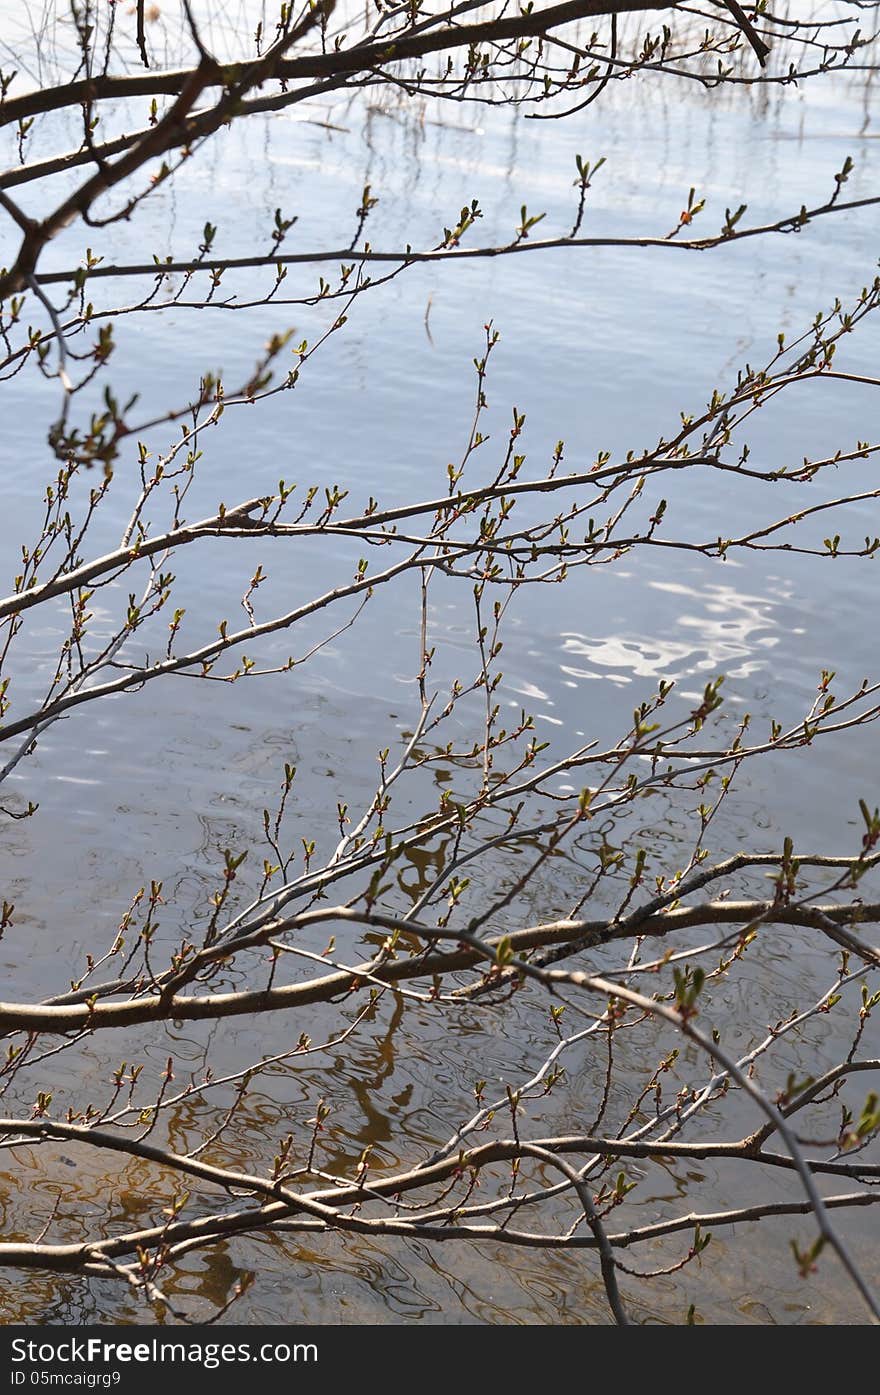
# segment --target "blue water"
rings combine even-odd
[[[192,518],[275,488],[279,478],[348,489],[352,513],[374,495],[384,504],[440,495],[470,431],[475,370],[488,321],[502,334],[489,364],[487,427],[502,447],[513,407],[526,412],[527,469],[542,474],[560,438],[569,470],[650,443],[775,348],[777,332],[793,337],[838,296],[846,303],[876,274],[877,211],[867,209],[817,221],[800,234],[756,239],[702,253],[662,249],[586,248],[412,267],[359,299],[348,322],[304,368],[298,388],[258,407],[232,407],[211,436],[186,512]],[[880,152],[864,85],[841,78],[760,99],[744,89],[718,96],[662,77],[611,86],[600,102],[566,123],[538,122],[500,110],[383,104],[368,95],[250,121],[221,136],[144,204],[139,217],[102,235],[73,225],[46,252],[42,272],[74,267],[99,236],[106,262],[193,256],[206,219],[219,226],[213,252],[238,257],[268,245],[275,208],[298,218],[284,251],[346,246],[365,184],[379,200],[365,233],[375,248],[431,247],[474,197],[484,211],[467,242],[508,243],[523,206],[546,215],[532,237],[565,234],[575,214],[575,155],[606,159],[589,195],[585,235],[662,236],[674,227],[692,185],[706,202],[694,235],[720,229],[726,209],[748,203],[747,222],[767,221],[825,201],[847,154],[855,161],[845,198],[877,193]],[[332,838],[337,799],[369,793],[377,751],[411,728],[418,652],[418,596],[407,582],[379,595],[356,624],[289,676],[230,687],[171,679],[81,710],[49,731],[8,784],[15,798],[40,802],[38,817],[0,832],[7,893],[20,908],[19,931],[0,944],[0,961],[19,998],[63,990],[97,939],[108,942],[131,895],[148,877],[164,879],[174,922],[202,912],[222,848],[253,841],[286,759],[300,766],[293,834]],[[810,703],[822,668],[836,668],[839,693],[876,674],[877,563],[740,552],[723,562],[659,551],[625,556],[616,566],[573,572],[566,585],[520,591],[506,627],[501,704],[531,711],[552,755],[591,738],[611,740],[662,678],[675,678],[682,713],[709,679],[724,672],[727,707],[766,731],[771,715],[795,720]],[[293,1243],[257,1241],[193,1260],[182,1286],[211,1299],[225,1294],[239,1264],[260,1272],[236,1320],[600,1321],[602,1304],[591,1275],[568,1257],[455,1254],[333,1238],[299,1253]],[[117,347],[108,376],[119,396],[138,390],[144,418],[186,399],[204,371],[222,368],[228,385],[247,377],[267,338],[283,329],[314,342],[337,311],[282,303],[314,292],[322,267],[292,267],[276,303],[250,310],[162,306],[180,285],[171,278],[148,314],[113,315]],[[340,1148],[432,1146],[462,1115],[477,1066],[461,1060],[468,1029],[413,1014],[403,1030],[383,1019],[338,1081]],[[750,769],[714,832],[713,852],[774,848],[790,832],[802,848],[848,853],[857,842],[858,798],[876,801],[877,739],[874,727]],[[257,559],[270,575],[260,603],[287,607],[350,576],[358,548],[282,542],[256,547],[208,543],[181,556],[175,567],[189,637],[211,638],[221,617],[234,616]],[[58,389],[29,370],[3,385],[0,573],[11,578],[52,470],[44,442]],[[798,386],[767,409],[749,434],[755,463],[794,463],[876,435],[876,390],[830,381]],[[871,489],[874,464],[844,464],[830,481],[787,493],[703,472],[648,487],[669,498],[666,534],[715,539],[815,500],[817,490]],[[741,1245],[701,1271],[716,1313],[728,1321],[841,1320],[850,1299],[828,1267],[808,1292],[764,1233],[753,1240],[767,1290],[757,1291]],[[430,618],[437,682],[470,672],[473,623],[470,584],[436,586]],[[28,1279],[14,1300],[34,1312],[145,1314],[114,1288]],[[547,1031],[542,1007],[517,1008],[517,1040],[481,1039],[479,1058],[502,1076],[540,1058]],[[260,1135],[326,1084],[318,1065],[280,1082],[236,1142],[246,1157]],[[18,700],[40,692],[64,621],[46,616],[19,641]],[[135,449],[125,449],[92,546],[113,546],[136,495]],[[699,1287],[689,1273],[637,1298],[644,1318],[679,1319]],[[225,1066],[274,1047],[278,1023],[229,1028],[214,1048]],[[840,349],[835,366],[866,375],[877,369],[879,326],[869,321]],[[254,646],[252,657],[270,662],[307,649],[350,615]],[[27,149],[30,160],[76,146],[76,116],[46,120]],[[96,310],[135,304],[143,280],[92,282]],[[850,508],[834,530],[857,541],[879,531],[876,500]],[[735,1204],[742,1181],[707,1167],[698,1194],[713,1205]],[[148,1199],[115,1178],[119,1216],[150,1215]],[[261,295],[272,278],[258,271],[225,282],[240,300]],[[535,890],[535,915],[564,908],[551,878]],[[197,1033],[174,1033],[176,1053],[200,1061],[207,1044]],[[466,482],[491,474],[499,458],[493,441],[480,451]],[[96,1049],[81,1067],[96,1092],[108,1063]],[[169,1043],[132,1037],[144,1060],[164,1061]],[[128,596],[126,582],[102,595],[106,625]],[[110,1184],[87,1165],[77,1183],[85,1197]],[[679,809],[654,833],[677,849]],[[0,223],[0,264],[15,250],[10,223]],[[167,448],[173,428],[143,433],[150,450]],[[11,32],[19,7],[0,3],[0,35]],[[792,957],[784,947],[769,954],[785,983]],[[64,175],[39,195],[55,203],[71,184]],[[576,1121],[582,1103],[574,1080],[564,1106]],[[28,212],[42,211],[30,189],[18,194]],[[1,164],[17,159],[8,134]]]

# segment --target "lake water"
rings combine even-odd
[[[875,208],[817,221],[804,231],[703,251],[594,247],[414,268],[360,298],[348,323],[305,368],[298,388],[256,408],[231,409],[209,441],[187,516],[275,489],[279,478],[348,489],[353,512],[375,494],[385,505],[444,492],[447,462],[460,457],[471,425],[475,370],[488,320],[501,332],[488,379],[489,425],[502,439],[514,405],[527,413],[523,450],[539,472],[562,437],[569,469],[651,442],[774,348],[778,331],[793,337],[838,296],[848,302],[874,276],[879,248]],[[842,77],[769,93],[703,93],[695,84],[659,77],[611,85],[596,105],[563,123],[483,108],[418,108],[367,94],[243,122],[216,140],[100,245],[107,262],[194,255],[206,218],[219,226],[213,252],[238,257],[268,245],[275,208],[298,219],[284,250],[346,246],[365,184],[379,200],[367,227],[374,248],[429,247],[474,197],[485,215],[468,236],[485,244],[509,242],[522,204],[546,216],[534,236],[566,233],[575,214],[575,156],[607,160],[590,191],[585,233],[661,236],[674,227],[692,185],[707,202],[693,230],[708,235],[742,202],[755,223],[825,202],[847,154],[856,162],[845,197],[877,193],[880,158],[870,85]],[[299,766],[291,834],[331,841],[337,800],[369,796],[377,752],[411,730],[418,656],[418,598],[408,583],[377,597],[357,623],[291,675],[228,687],[171,679],[82,710],[49,730],[6,788],[41,805],[36,818],[0,829],[4,896],[17,904],[16,926],[0,944],[5,998],[63,992],[95,945],[108,943],[133,892],[152,877],[164,881],[168,923],[203,917],[223,848],[256,843],[285,760]],[[840,693],[877,674],[877,563],[742,553],[723,562],[658,550],[518,594],[506,627],[501,704],[531,711],[551,751],[616,735],[662,677],[676,679],[680,711],[720,672],[731,711],[749,711],[761,732],[772,715],[796,718],[810,703],[822,668],[835,668]],[[256,1280],[230,1321],[602,1322],[605,1302],[593,1263],[585,1257],[333,1237],[243,1239],[187,1260],[177,1293],[223,1303],[239,1271],[255,1269]],[[350,1056],[311,1059],[265,1078],[228,1145],[248,1166],[322,1095],[333,1102],[330,1166],[350,1166],[369,1142],[384,1166],[426,1155],[470,1112],[474,1079],[514,1082],[550,1049],[545,1002],[524,992],[510,1011],[443,1013],[384,1005]],[[800,849],[847,853],[857,846],[858,798],[877,804],[878,744],[874,726],[749,768],[713,831],[712,853],[778,849],[788,833]],[[798,1279],[783,1224],[715,1239],[702,1264],[650,1286],[633,1279],[623,1290],[642,1321],[680,1321],[692,1301],[704,1316],[729,1323],[851,1320],[856,1300],[829,1259],[809,1285]],[[115,321],[114,390],[141,393],[145,418],[188,396],[202,373],[222,366],[228,384],[247,376],[270,334],[288,329],[313,342],[333,312],[277,303],[248,310],[161,308]],[[189,634],[213,636],[219,617],[233,615],[258,559],[269,574],[264,613],[349,577],[358,548],[217,545],[183,554],[175,567]],[[159,1070],[171,1051],[182,1069],[231,1069],[339,1020],[322,1009],[294,1026],[277,1016],[215,1030],[172,1027],[60,1057],[52,1083],[59,1101],[100,1094],[121,1058]],[[84,1226],[108,1214],[130,1226],[157,1214],[151,1171],[22,1148],[0,1173],[6,1230],[31,1234],[61,1192]],[[30,370],[2,385],[0,574],[12,579],[53,469],[44,441],[58,391]],[[827,381],[786,392],[751,434],[753,460],[795,463],[877,435],[877,390]],[[107,1281],[6,1274],[0,1280],[5,1320],[149,1322],[151,1312]],[[665,486],[671,533],[717,537],[797,505],[769,490],[693,472]],[[819,969],[802,936],[779,934],[736,990],[712,1005],[730,1043],[743,1041]],[[749,1196],[743,1171],[711,1164],[659,1170],[630,1213],[649,1220],[679,1206],[730,1207]],[[437,587],[431,615],[436,681],[468,671],[473,624],[470,585]],[[593,1110],[605,1063],[586,1047],[538,1123],[577,1129]],[[64,621],[47,616],[21,638],[15,675],[21,700],[40,691]],[[531,889],[535,916],[563,911],[589,860],[583,849]],[[129,514],[136,486],[133,450],[121,462],[93,547],[112,546]],[[41,270],[74,267],[101,235],[74,225],[47,251]],[[876,372],[880,333],[870,318],[839,352],[847,371]],[[840,1045],[831,1019],[781,1053],[781,1074]],[[34,134],[29,159],[77,144],[76,115],[49,120]],[[685,814],[671,801],[652,831],[674,856],[686,838]],[[857,541],[878,531],[876,500],[848,509],[844,529]],[[92,284],[96,307],[135,301],[134,282]],[[197,1138],[205,1119],[195,1107],[175,1114],[170,1133],[177,1144]],[[871,461],[841,466],[834,489],[871,488]],[[870,1269],[870,1212],[842,1225]],[[291,267],[284,289],[291,296],[313,292],[321,267]],[[0,35],[19,41],[20,6],[0,2]],[[266,289],[264,271],[235,279],[241,300]],[[291,651],[284,635],[252,656],[276,662]],[[318,622],[295,639],[300,653],[329,630]],[[0,265],[15,246],[7,220],[0,224]],[[4,131],[1,164],[16,163],[13,135]],[[174,434],[160,427],[146,439],[158,451]],[[483,870],[489,886],[507,875],[503,864]]]

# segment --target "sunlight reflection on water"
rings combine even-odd
[[[529,413],[526,440],[536,470],[563,436],[571,469],[601,450],[639,448],[707,398],[715,384],[837,295],[849,295],[873,273],[877,242],[867,213],[801,235],[697,256],[613,249],[414,270],[367,301],[290,400],[227,423],[213,443],[198,505],[275,487],[279,473],[349,487],[354,503],[379,490],[387,502],[442,488],[447,460],[460,456],[472,400],[471,360],[490,316],[503,333],[488,385],[494,425],[502,435],[513,403]],[[546,228],[568,229],[575,153],[609,158],[590,200],[590,229],[629,234],[672,227],[691,183],[709,196],[706,224],[746,200],[755,220],[822,199],[846,152],[858,157],[850,197],[874,191],[880,154],[872,132],[843,136],[863,120],[858,88],[810,89],[759,106],[638,81],[562,127],[480,112],[479,129],[331,105],[315,113],[348,129],[333,132],[292,120],[255,120],[185,171],[179,188],[146,205],[137,233],[113,229],[107,258],[189,252],[207,215],[221,226],[222,254],[246,254],[280,201],[299,215],[295,247],[344,246],[363,184],[379,193],[373,245],[431,244],[444,220],[477,193],[486,208],[479,239],[505,241],[523,203],[547,213]],[[108,940],[134,889],[151,876],[166,880],[180,917],[203,915],[221,847],[253,840],[285,759],[300,764],[299,824],[332,837],[336,798],[370,792],[375,750],[407,727],[417,630],[415,608],[396,594],[284,684],[209,695],[184,682],[108,704],[49,733],[15,787],[42,805],[39,819],[2,833],[3,866],[27,927],[27,947],[7,936],[1,955],[17,994],[64,990],[99,927]],[[809,702],[822,667],[836,665],[843,686],[872,671],[877,645],[864,613],[877,602],[876,567],[752,555],[723,563],[653,554],[520,596],[506,633],[504,704],[528,708],[562,739],[612,735],[661,677],[681,680],[678,701],[689,703],[709,677],[724,671],[729,703],[763,721]],[[180,1286],[222,1303],[242,1266],[257,1265],[259,1279],[231,1320],[580,1322],[604,1319],[593,1270],[571,1258],[401,1245],[393,1250],[337,1235],[325,1241],[257,1240],[192,1258]],[[380,1020],[363,1037],[357,1062],[334,1074],[338,1155],[355,1159],[366,1142],[429,1147],[459,1121],[473,1085],[471,1055],[504,1079],[541,1057],[548,1034],[543,1010],[524,995],[503,1041],[475,1022],[412,1017],[403,1028]],[[878,759],[875,730],[752,774],[713,832],[721,853],[749,841],[774,848],[795,823],[801,843],[848,851],[855,803]],[[280,305],[242,313],[170,311],[119,323],[115,383],[160,403],[211,365],[248,369],[266,336],[293,321],[310,338],[320,313]],[[823,1274],[807,1299],[777,1241],[763,1231],[749,1240],[768,1287],[757,1308],[735,1246],[659,1290],[634,1289],[645,1321],[676,1319],[708,1289],[726,1321],[845,1319],[848,1298]],[[43,436],[52,390],[24,376],[6,388],[14,408],[4,416],[1,563],[12,574],[47,472]],[[856,390],[824,386],[824,394],[779,406],[756,434],[755,455],[797,460],[862,434]],[[108,1285],[29,1276],[5,1291],[17,1314],[144,1321],[144,1313]],[[673,523],[713,538],[749,520],[757,495],[697,474],[669,498]],[[318,1066],[279,1074],[235,1141],[242,1157],[327,1085]],[[187,623],[210,631],[243,589],[217,551],[190,576]],[[119,1219],[147,1218],[155,1205],[146,1174],[106,1175],[96,1166],[64,1181],[87,1205],[107,1190]],[[469,611],[447,597],[432,610],[438,674],[455,673],[473,646]],[[14,1226],[43,1217],[53,1185],[23,1151],[17,1179],[0,1173],[5,1208]],[[293,597],[335,573],[317,552],[306,564],[271,548],[272,583]],[[171,1029],[156,1042],[134,1032],[125,1051],[200,1058],[206,1041]],[[575,858],[535,889],[535,915],[563,907],[584,868]],[[602,1080],[603,1062],[586,1055],[561,1105],[578,1121]],[[37,690],[59,630],[34,630],[22,691]],[[220,1064],[275,1033],[273,1023],[228,1032],[215,1044]],[[737,1204],[743,1184],[720,1168],[708,1168],[698,1186],[718,1204]],[[84,251],[83,230],[71,228],[53,246],[46,265],[75,266]],[[878,328],[868,324],[847,351],[855,367],[877,354]],[[126,515],[130,480],[107,510],[108,538]],[[672,806],[658,836],[682,845],[681,813]],[[94,1053],[95,1084],[110,1066]],[[779,974],[796,971],[780,949]],[[175,1128],[198,1130],[182,1111]]]

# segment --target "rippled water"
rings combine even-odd
[[[802,233],[700,253],[607,247],[413,269],[361,299],[345,329],[306,367],[300,387],[257,410],[230,411],[211,441],[189,516],[275,488],[279,476],[349,488],[352,506],[437,495],[470,430],[474,358],[489,320],[502,332],[487,386],[493,427],[505,431],[513,404],[526,411],[525,450],[537,469],[563,437],[569,466],[650,442],[733,377],[840,295],[845,301],[873,275],[878,251],[875,209],[817,223]],[[481,200],[480,241],[508,241],[524,202],[550,234],[571,226],[575,154],[608,160],[591,191],[586,232],[661,235],[674,226],[692,184],[707,201],[704,232],[743,202],[755,222],[824,201],[846,154],[857,162],[846,196],[875,193],[880,163],[869,90],[843,80],[757,99],[742,91],[714,98],[683,82],[638,80],[610,88],[602,101],[566,123],[530,122],[510,113],[374,107],[363,97],[236,126],[148,201],[138,222],[111,231],[107,260],[192,254],[206,218],[218,225],[217,254],[246,255],[264,242],[276,206],[299,218],[288,249],[346,245],[364,184],[381,200],[368,225],[374,247],[428,246],[466,201]],[[337,799],[370,794],[377,751],[410,726],[418,639],[416,598],[401,586],[369,607],[358,624],[287,679],[233,688],[172,680],[89,708],[54,727],[15,777],[15,792],[40,804],[38,817],[0,830],[4,894],[18,906],[17,929],[0,944],[0,965],[17,999],[63,991],[93,945],[109,941],[132,894],[147,878],[162,878],[176,922],[203,915],[222,848],[255,841],[284,760],[298,765],[295,835],[331,836]],[[755,554],[720,561],[655,552],[573,576],[564,587],[520,591],[507,627],[502,702],[534,712],[543,738],[612,737],[660,677],[677,679],[684,701],[721,671],[732,710],[797,715],[812,697],[821,668],[836,667],[841,690],[876,672],[877,564]],[[179,1290],[222,1303],[241,1269],[256,1269],[258,1281],[232,1313],[237,1321],[595,1322],[607,1315],[592,1263],[576,1256],[330,1238],[240,1240],[186,1262]],[[544,1058],[550,1037],[543,1005],[525,993],[502,1015],[383,1008],[331,1071],[319,1057],[265,1077],[230,1141],[244,1162],[323,1094],[334,1102],[331,1164],[351,1164],[369,1141],[384,1166],[424,1154],[465,1117],[475,1074],[510,1080]],[[715,830],[714,851],[777,848],[787,832],[804,848],[851,851],[859,797],[876,798],[876,727],[752,769]],[[625,1290],[641,1319],[679,1322],[690,1303],[727,1322],[847,1321],[853,1301],[829,1263],[808,1287],[798,1279],[780,1231],[758,1227],[745,1244],[717,1236],[701,1270]],[[138,388],[146,416],[221,364],[229,381],[248,371],[269,334],[292,325],[311,341],[328,313],[275,305],[250,311],[168,309],[117,321],[113,382],[120,395]],[[87,1222],[110,1211],[128,1224],[155,1216],[152,1173],[58,1150],[51,1171],[24,1147],[0,1180],[6,1230],[28,1231],[62,1189]],[[278,598],[296,600],[350,570],[341,551],[217,545],[177,564],[192,633],[213,634],[218,615],[232,614],[259,555]],[[49,476],[44,433],[56,405],[54,387],[27,373],[3,385],[0,571],[11,578]],[[876,433],[877,409],[867,387],[823,382],[786,395],[752,434],[753,458],[795,462]],[[115,1052],[158,1069],[168,1055],[194,1070],[210,1050],[217,1071],[287,1045],[292,1025],[272,1020],[131,1034]],[[25,1275],[0,1279],[6,1313],[33,1320],[150,1320],[150,1314],[106,1282]],[[692,471],[667,491],[673,525],[697,536],[727,535],[779,501]],[[746,1182],[732,1167],[667,1168],[661,1188],[640,1205],[662,1216],[689,1187],[707,1205],[742,1202]],[[473,626],[465,598],[438,587],[431,617],[438,679],[466,666]],[[576,1128],[593,1111],[605,1061],[586,1050],[545,1119]],[[773,1012],[772,990],[810,971],[810,956],[779,939],[750,980],[752,1016]],[[577,851],[532,891],[536,916],[563,909],[582,869]],[[22,691],[37,692],[58,638],[49,616],[32,634]],[[101,1092],[115,1063],[94,1048],[84,1083],[60,1059],[56,1089]],[[122,470],[95,546],[118,536],[135,488]],[[844,349],[851,372],[877,366],[878,326],[868,322]],[[44,269],[76,266],[90,237],[74,226],[49,249]],[[29,156],[75,145],[76,127],[60,117]],[[680,845],[685,820],[671,802],[656,838]],[[203,1118],[182,1108],[172,1122],[176,1141],[195,1140]],[[739,988],[715,1006],[735,1044]],[[853,534],[878,531],[874,501],[851,513]],[[290,269],[291,294],[314,288],[314,269]],[[267,284],[258,273],[235,283],[241,298]],[[424,885],[427,869],[412,864],[403,891]],[[295,1026],[319,1038],[324,1009]],[[17,7],[0,3],[8,33]],[[0,225],[0,263],[12,245]],[[264,658],[288,653],[284,637]],[[8,135],[1,163],[16,159]]]

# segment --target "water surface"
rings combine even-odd
[[[444,492],[447,463],[460,457],[471,424],[474,369],[489,321],[502,333],[488,377],[489,424],[502,440],[514,405],[528,414],[523,447],[539,472],[561,437],[572,471],[599,453],[643,448],[734,378],[739,364],[771,355],[778,331],[793,336],[836,297],[851,299],[876,270],[876,212],[870,209],[815,223],[801,234],[755,240],[703,253],[601,247],[414,268],[360,299],[348,323],[306,367],[297,389],[257,408],[230,410],[212,437],[187,515],[275,489],[279,477],[348,488],[353,512],[375,495],[388,504]],[[363,96],[246,122],[220,137],[101,246],[108,261],[193,255],[206,218],[218,225],[217,255],[247,255],[267,242],[275,208],[298,218],[286,250],[346,245],[365,183],[380,200],[368,224],[374,247],[428,246],[473,197],[485,212],[472,236],[487,244],[509,242],[521,205],[546,214],[540,232],[565,233],[573,220],[575,155],[607,159],[591,190],[585,231],[603,235],[663,234],[674,226],[692,185],[708,203],[694,231],[712,232],[742,202],[757,222],[823,202],[847,154],[856,161],[846,197],[876,193],[880,155],[865,86],[843,78],[770,95],[708,94],[680,81],[635,79],[566,123],[531,122],[518,113],[408,106]],[[172,680],[84,709],[52,728],[14,778],[14,795],[40,803],[39,815],[0,832],[4,890],[20,911],[0,954],[15,999],[63,991],[96,943],[108,943],[133,892],[148,879],[162,879],[173,925],[204,918],[224,847],[254,845],[286,760],[298,766],[292,835],[331,841],[337,801],[370,797],[377,751],[412,729],[419,598],[403,584],[378,597],[356,624],[290,676],[233,687]],[[506,626],[502,704],[534,713],[541,736],[560,748],[615,735],[662,678],[675,679],[681,711],[720,672],[731,712],[796,717],[809,704],[822,668],[836,668],[841,692],[876,672],[877,564],[743,553],[722,563],[689,553],[628,555],[617,567],[574,572],[565,586],[520,591]],[[333,1237],[241,1240],[187,1260],[178,1292],[221,1304],[241,1270],[255,1269],[257,1281],[230,1316],[238,1322],[599,1322],[607,1315],[592,1262],[584,1257]],[[350,1054],[306,1060],[264,1078],[226,1147],[244,1167],[323,1095],[334,1103],[327,1167],[352,1165],[368,1142],[383,1167],[426,1155],[469,1113],[473,1080],[514,1081],[544,1058],[552,1039],[544,1002],[525,992],[509,1010],[436,1012],[385,1002]],[[852,851],[860,798],[876,801],[877,739],[874,727],[750,768],[713,831],[713,853],[777,849],[786,833],[803,849]],[[808,1286],[797,1278],[783,1224],[715,1240],[703,1263],[651,1286],[631,1279],[624,1292],[642,1321],[681,1321],[689,1304],[724,1322],[847,1322],[854,1304],[830,1260]],[[296,337],[315,339],[332,311],[275,304],[242,311],[169,307],[115,320],[114,390],[141,392],[144,416],[189,393],[207,369],[245,377],[270,334],[295,326]],[[100,1096],[120,1055],[159,1071],[170,1051],[183,1069],[234,1069],[306,1030],[317,1039],[337,1016],[317,1009],[308,1022],[261,1021],[136,1033],[57,1063],[57,1097]],[[7,1229],[30,1231],[49,1211],[60,1188],[86,1225],[109,1214],[128,1225],[155,1217],[154,1181],[147,1169],[118,1169],[59,1150],[19,1150],[0,1178]],[[285,606],[351,573],[357,549],[212,544],[178,559],[189,634],[211,636],[261,560]],[[44,436],[56,404],[55,386],[28,372],[3,385],[0,571],[11,579],[52,471]],[[780,465],[876,435],[877,407],[869,388],[825,382],[784,395],[751,434],[753,459]],[[4,1275],[6,1320],[149,1322],[151,1312],[105,1281]],[[692,536],[728,534],[781,507],[766,491],[693,471],[665,489],[673,528]],[[811,953],[784,934],[768,943],[755,970],[712,1007],[731,1044],[771,1017],[782,993],[819,972]],[[633,1213],[651,1219],[683,1205],[734,1206],[749,1197],[743,1173],[715,1163],[662,1170]],[[430,617],[437,683],[470,669],[473,626],[469,587],[437,586]],[[577,1129],[594,1109],[605,1061],[592,1046],[570,1061],[566,1088],[534,1116],[536,1128]],[[592,863],[585,846],[531,888],[534,916],[565,910]],[[37,694],[61,632],[47,615],[20,649],[20,694]],[[113,545],[135,497],[134,452],[121,461],[94,546]],[[675,858],[687,842],[686,814],[672,800],[646,831]],[[95,236],[74,225],[47,251],[44,270],[76,266]],[[871,372],[880,341],[871,321],[840,351],[850,372]],[[76,114],[44,123],[29,158],[76,145]],[[203,1111],[177,1112],[170,1137],[192,1145],[205,1127]],[[135,284],[94,283],[96,305],[115,308]],[[873,501],[848,516],[855,537],[879,530]],[[311,293],[320,268],[291,268],[287,293]],[[843,1223],[867,1263],[871,1219]],[[264,271],[235,280],[241,300],[266,290]],[[840,489],[870,478],[865,462],[841,466]],[[291,650],[285,635],[254,656],[275,662]],[[488,890],[509,874],[509,859],[481,871]],[[399,893],[415,895],[427,871],[412,865]],[[781,1052],[782,1076],[815,1041]],[[327,631],[317,622],[295,640],[302,651]],[[0,19],[12,34],[19,7],[4,3]],[[830,1021],[820,1055],[840,1045]],[[0,224],[0,262],[15,244]],[[157,428],[147,443],[159,451],[171,436]],[[16,160],[8,134],[1,163]]]

